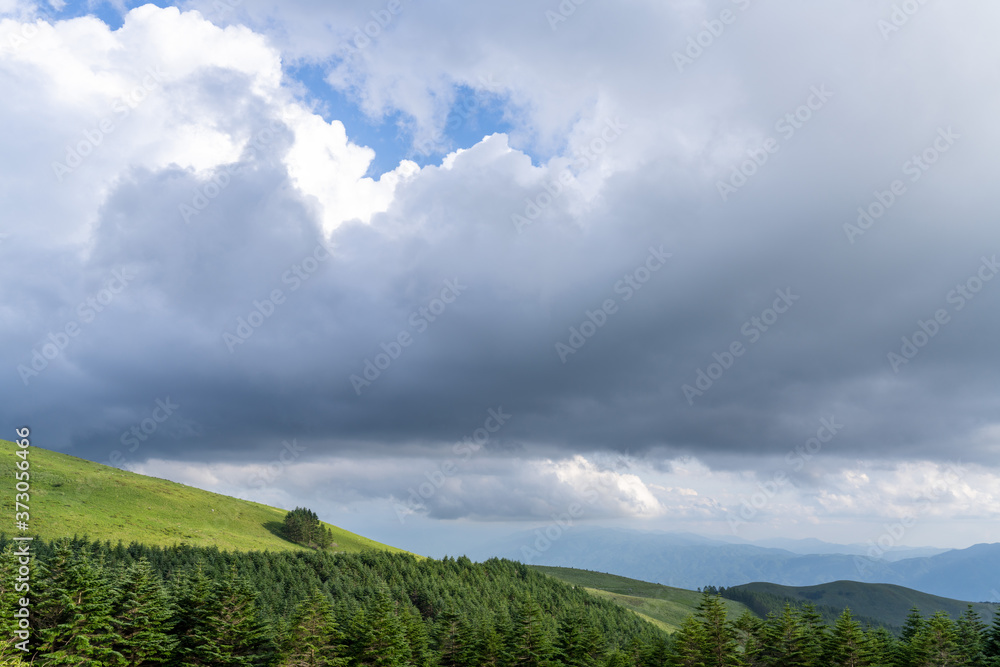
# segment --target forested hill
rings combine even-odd
[[[825,621],[832,624],[845,608],[850,608],[855,618],[869,625],[886,627],[896,632],[903,627],[911,610],[916,608],[926,615],[941,611],[956,621],[966,611],[970,603],[932,595],[892,584],[869,584],[850,581],[838,581],[815,586],[793,587],[761,582],[731,587],[722,591],[723,597],[743,603],[761,617],[771,613],[780,613],[786,604],[797,606],[807,603],[815,605]],[[972,608],[989,623],[1000,606],[987,603],[973,603]]]
[[[346,665],[419,666],[610,665],[652,667],[666,664],[666,634],[624,609],[511,561],[492,560],[478,565],[465,558],[436,560],[378,551],[350,554],[322,552],[225,552],[212,548],[127,546],[65,540],[58,543],[34,542],[36,557],[30,595],[33,620],[32,654],[36,665],[245,665],[264,666]],[[1,539],[5,549],[0,573],[2,638],[11,637],[15,560],[9,540]]]

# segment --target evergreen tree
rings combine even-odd
[[[416,667],[430,667],[434,661],[434,656],[430,646],[429,631],[418,613],[411,605],[403,608],[400,618],[403,624],[406,638],[409,648],[410,664]],[[468,648],[468,642],[470,635],[468,623],[463,620],[459,633],[459,640],[463,650]]]
[[[464,664],[463,647],[460,641],[459,635],[462,624],[460,615],[453,610],[449,610],[439,615],[434,627],[433,642],[438,658],[439,667],[460,667]]]
[[[826,667],[823,663],[824,648],[826,644],[829,630],[812,603],[806,603],[799,614],[803,636],[802,645],[802,664],[806,667]]]
[[[136,667],[144,667],[166,662],[178,641],[170,634],[173,611],[171,603],[159,577],[146,558],[142,557],[124,571],[113,604],[113,626],[117,637],[114,649],[123,655],[126,664]]]
[[[49,625],[42,630],[38,651],[45,664],[53,666],[68,665],[83,667],[124,664],[122,655],[112,648],[118,641],[112,626],[111,586],[100,565],[93,563],[87,553],[71,555],[67,543],[62,543],[59,547],[53,568],[43,573],[40,583],[39,616],[48,620]]]
[[[592,632],[594,628],[590,627],[582,610],[578,610],[560,621],[557,637],[555,654],[560,664],[569,667],[598,667],[603,650],[595,650]]]
[[[223,657],[214,644],[215,615],[217,607],[217,598],[213,581],[206,575],[202,563],[198,563],[193,572],[187,573],[177,582],[174,593],[175,602],[174,635],[178,640],[174,662],[195,667],[219,664]]]
[[[993,622],[988,631],[985,631],[983,647],[984,655],[986,664],[990,667],[1000,667],[1000,608],[994,608]]]
[[[986,659],[984,652],[986,625],[970,603],[955,625],[959,650],[963,663],[967,667],[985,667]]]
[[[267,664],[276,651],[269,627],[262,617],[257,605],[257,595],[243,578],[239,577],[233,569],[229,574],[218,587],[212,607],[214,612],[211,628],[212,639],[225,665],[232,667],[254,667]]]
[[[957,637],[953,623],[946,613],[938,611],[934,613],[926,622],[911,643],[915,651],[914,655],[919,661],[916,667],[953,667],[961,664],[961,657],[957,642]]]
[[[466,665],[477,665],[481,667],[497,667],[508,664],[509,656],[505,640],[505,632],[492,625],[488,625],[484,628],[480,637],[476,644],[475,652],[471,655],[471,659],[467,661]]]
[[[634,663],[626,652],[619,650],[614,650],[607,658],[604,664],[604,667],[633,667]]]
[[[545,622],[544,614],[540,606],[534,599],[529,597],[522,602],[515,620],[514,633],[511,640],[512,665],[519,667],[538,667],[550,664],[550,658],[552,654],[552,640]]]
[[[900,637],[903,642],[911,643],[920,632],[924,626],[925,622],[918,607],[912,607],[909,611],[908,615],[904,622]]]
[[[736,632],[737,649],[744,667],[761,667],[764,663],[762,656],[765,646],[762,637],[763,624],[761,620],[750,612],[745,610],[733,624]]]
[[[659,637],[652,640],[641,655],[640,664],[644,667],[667,667],[670,663],[670,648],[669,643],[666,637]]]
[[[352,660],[351,666],[380,667],[404,667],[411,658],[404,625],[396,615],[393,603],[386,592],[379,591],[367,608],[363,607],[354,615],[349,626],[349,654]]]
[[[738,660],[736,652],[736,631],[728,621],[726,609],[721,597],[717,595],[703,595],[695,615],[702,627],[704,634],[704,648],[703,657],[706,667],[728,667],[738,665]]]
[[[896,654],[896,647],[897,641],[889,631],[885,627],[881,627],[869,631],[867,635],[871,667],[897,667],[893,658]]]
[[[332,531],[327,527],[323,526],[316,513],[307,508],[299,507],[285,515],[283,527],[284,537],[291,541],[308,546],[313,546],[324,549],[333,544],[333,538]]]
[[[893,660],[898,667],[920,667],[924,662],[924,658],[916,641],[918,636],[922,632],[926,622],[918,608],[912,607],[909,612],[902,629],[899,641],[896,645],[896,652]]]
[[[308,598],[299,604],[288,625],[282,646],[281,657],[277,667],[345,667],[349,661],[344,656],[341,634],[334,618],[330,598],[315,588]]]
[[[867,638],[856,621],[854,621],[849,608],[845,609],[835,623],[833,632],[829,642],[825,662],[831,667],[866,667],[870,664]]]
[[[692,616],[688,616],[682,623],[680,627],[672,636],[672,647],[670,663],[673,667],[705,667],[706,663],[704,654],[708,642],[704,627]]]
[[[763,664],[769,667],[804,667],[806,663],[806,643],[803,627],[799,618],[792,610],[790,605],[786,603],[781,616],[770,614],[765,622],[762,633],[762,637],[765,648],[761,653],[763,660]]]

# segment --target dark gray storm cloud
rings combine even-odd
[[[895,32],[879,26],[893,7],[834,8],[724,3],[622,9],[584,5],[553,30],[543,8],[518,4],[494,24],[464,6],[466,33],[431,19],[442,10],[407,5],[383,40],[344,61],[302,17],[325,11],[303,2],[278,11],[247,1],[245,21],[267,35],[266,17],[284,16],[269,38],[293,57],[317,58],[357,103],[399,110],[432,137],[443,117],[429,100],[436,90],[494,72],[518,110],[519,131],[494,136],[398,182],[386,210],[325,230],[324,221],[336,207],[297,183],[288,166],[296,132],[279,96],[264,98],[247,75],[218,66],[165,87],[164,97],[190,96],[218,133],[267,139],[198,170],[176,163],[124,159],[102,182],[99,205],[46,173],[62,138],[37,157],[23,137],[7,137],[5,176],[32,169],[38,176],[0,194],[17,214],[0,249],[5,294],[2,312],[3,424],[32,423],[41,444],[100,461],[134,443],[133,460],[266,461],[285,437],[310,442],[312,455],[442,456],[483,426],[491,407],[513,415],[493,437],[491,457],[559,458],[608,449],[658,461],[691,454],[719,468],[754,469],[800,445],[825,417],[844,426],[828,452],[837,457],[996,463],[995,425],[1000,236],[991,195],[997,142],[994,53],[987,20],[956,28],[966,8],[927,4]],[[30,115],[50,102],[40,89],[5,117],[43,137],[46,123]],[[685,50],[725,8],[738,19],[700,49]],[[536,483],[508,498],[512,514],[528,513]],[[479,516],[484,508],[448,506],[442,494],[438,517]],[[19,71],[11,55],[0,77],[13,90]],[[356,25],[347,18],[334,43]]]

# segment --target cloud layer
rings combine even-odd
[[[96,460],[150,466],[267,465],[290,438],[305,443],[320,473],[295,473],[339,502],[406,502],[407,489],[487,428],[489,409],[511,414],[465,467],[413,512],[438,519],[543,520],[607,474],[618,475],[593,504],[593,518],[662,518],[681,510],[717,526],[741,506],[733,495],[661,478],[685,460],[758,483],[818,432],[824,418],[841,425],[807,467],[788,471],[815,521],[867,511],[902,512],[884,497],[916,502],[922,472],[960,460],[994,480],[998,447],[996,356],[1000,240],[990,199],[997,140],[992,4],[958,8],[929,4],[902,16],[888,3],[847,8],[729,2],[581,4],[572,12],[520,1],[497,8],[402,2],[343,9],[307,0],[132,8],[117,31],[91,16],[52,22],[27,3],[0,5],[0,73],[3,163],[2,311],[3,423],[29,423],[49,446]],[[423,168],[408,159],[376,178],[365,177],[375,153],[322,114],[287,71],[295,63],[320,67],[328,86],[374,118],[396,114],[402,153],[456,148]],[[501,99],[510,133],[491,133],[473,145],[453,146],[448,124],[463,87]],[[993,500],[964,486],[951,490],[950,515],[991,516]],[[604,473],[594,454],[611,458],[627,451],[633,471]],[[320,461],[354,462],[347,480]],[[165,420],[156,419],[158,399],[177,406]],[[860,482],[872,460],[885,471]]]

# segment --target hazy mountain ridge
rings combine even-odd
[[[567,531],[556,540],[547,542],[534,533],[526,533],[483,547],[476,557],[499,556],[517,559],[535,565],[582,568],[683,588],[696,588],[707,585],[727,587],[762,581],[788,586],[811,586],[839,580],[893,584],[948,598],[978,602],[1000,600],[1000,573],[994,565],[1000,561],[1000,544],[985,544],[923,556],[894,560],[853,553],[799,554],[786,549],[740,544],[685,534],[657,533],[615,529],[578,528]],[[860,545],[839,545],[846,550],[857,551]],[[827,549],[839,546],[822,543],[817,546]]]

